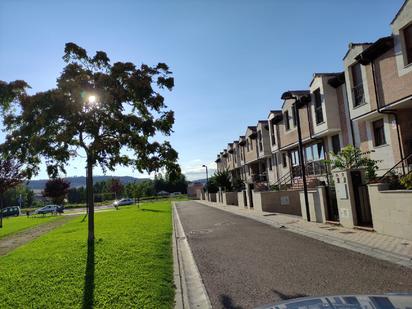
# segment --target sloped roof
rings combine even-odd
[[[271,110],[269,113],[267,118],[269,118],[271,114],[275,115],[280,114],[283,112],[280,110]]]
[[[333,87],[336,88],[345,83],[345,76],[344,72],[340,72],[340,73],[333,77],[328,80],[328,84]]]
[[[333,72],[331,73],[315,73],[314,72],[313,77],[309,85],[309,87],[311,87],[316,77],[334,77],[340,74],[342,72]]]
[[[369,45],[374,44],[370,42],[356,43],[350,42],[352,43],[349,43],[347,52],[345,54],[342,60],[343,60],[347,57],[349,53],[353,48],[353,47],[360,46]]]
[[[390,24],[392,25],[403,10],[404,9],[406,5],[409,0],[405,0],[404,2],[398,11],[393,19]]]
[[[364,65],[369,63],[392,48],[394,47],[394,40],[392,36],[386,36],[388,37],[384,37],[380,38],[367,48],[355,58],[359,62]]]

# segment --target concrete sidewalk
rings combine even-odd
[[[277,213],[267,212],[260,212],[243,208],[236,206],[230,206],[201,200],[197,202],[235,214],[253,219],[257,221],[271,225],[275,227],[281,227],[293,232],[325,242],[334,245],[361,253],[397,264],[412,268],[412,242],[407,240],[372,232],[361,230],[344,228],[339,226],[304,221],[301,217]]]

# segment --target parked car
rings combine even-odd
[[[19,206],[13,206],[11,207],[7,207],[2,210],[2,213],[3,217],[18,216],[21,214],[21,210]]]
[[[126,205],[130,205],[134,203],[133,199],[129,198],[125,198],[118,200],[113,203],[113,205],[114,207]]]
[[[180,192],[173,192],[169,195],[171,196],[175,196],[182,195],[182,193]]]
[[[58,205],[47,205],[43,207],[35,210],[33,213],[34,214],[39,214],[56,213],[63,213],[64,211],[64,206]]]

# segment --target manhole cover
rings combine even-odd
[[[338,233],[347,234],[351,234],[356,232],[350,231],[341,231]]]
[[[199,230],[196,230],[190,231],[190,234],[193,235],[199,235],[206,234],[212,232],[212,230],[208,229],[203,229]]]
[[[327,230],[331,231],[338,230],[336,228],[327,228]]]
[[[213,225],[218,226],[227,225],[231,225],[236,224],[230,221],[225,221],[223,222],[216,223]]]

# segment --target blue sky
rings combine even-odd
[[[214,168],[216,154],[245,131],[247,125],[255,125],[257,120],[266,118],[269,110],[279,108],[281,104],[280,96],[283,91],[290,89],[307,89],[313,72],[333,72],[342,70],[342,60],[349,42],[373,41],[390,33],[390,22],[404,0],[310,0],[264,0],[248,1],[244,0],[130,1],[84,1],[0,0],[0,80],[24,79],[31,85],[33,92],[46,90],[55,86],[56,80],[64,65],[62,59],[64,43],[72,41],[92,52],[99,50],[106,51],[112,61],[131,61],[137,64],[166,62],[174,73],[176,89],[165,95],[167,105],[176,112],[175,132],[169,139],[179,153],[181,166],[189,179],[204,178],[202,163]],[[68,176],[82,175],[84,171],[84,159],[79,158],[72,161],[68,169]],[[130,168],[119,168],[116,175],[140,176]],[[43,167],[37,178],[47,178],[46,171]],[[0,142],[4,141],[4,134],[0,132]],[[103,174],[97,167],[94,173]]]

